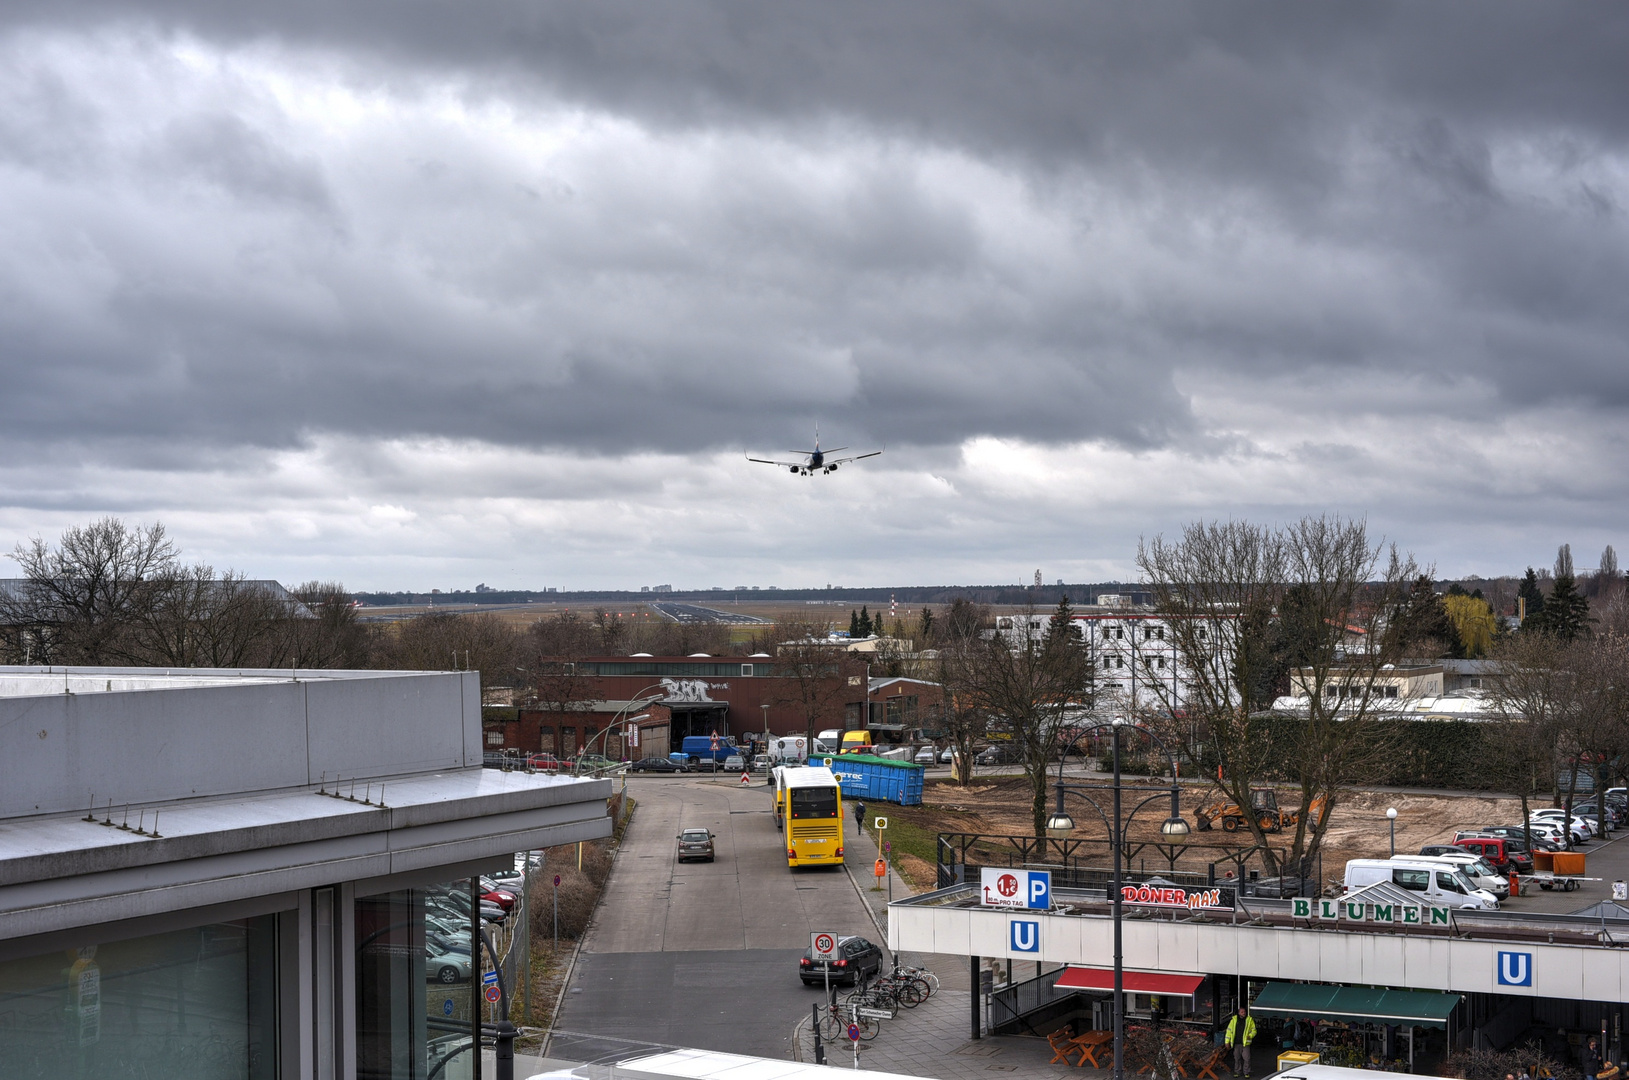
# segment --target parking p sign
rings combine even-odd
[[[1038,910],[1050,910],[1050,871],[981,868],[981,902],[984,906]]]

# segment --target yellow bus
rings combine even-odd
[[[825,767],[785,766],[775,769],[775,819],[777,828],[783,832],[789,868],[823,865],[834,866],[843,864],[844,846],[844,812],[840,786],[831,769]]]

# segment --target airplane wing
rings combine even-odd
[[[770,464],[776,466],[789,468],[794,467],[801,468],[807,466],[807,461],[797,462],[771,460],[767,459],[758,459],[747,457],[749,462]]]
[[[833,459],[827,459],[824,464],[828,467],[831,467],[880,455],[883,451],[875,451],[843,458]]]

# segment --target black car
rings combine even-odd
[[[1536,831],[1525,830],[1520,826],[1495,826],[1477,830],[1484,834],[1497,836],[1523,843],[1524,835],[1530,842],[1531,849],[1535,851],[1547,851],[1551,852],[1565,850],[1563,846],[1545,838]]]
[[[844,981],[854,984],[880,974],[884,960],[881,948],[860,936],[839,937],[837,957],[828,963],[833,983]],[[812,951],[806,951],[799,961],[800,977],[806,986],[824,984],[828,962],[814,959]]]
[[[651,757],[632,762],[628,767],[629,772],[688,772],[688,766],[673,761],[667,758]]]
[[[982,750],[974,759],[975,763],[981,765],[995,765],[1011,763],[1016,760],[1016,755],[1012,749],[1001,745],[991,745]]]

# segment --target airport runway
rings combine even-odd
[[[772,621],[760,617],[716,609],[695,604],[672,602],[650,602],[649,606],[664,617],[678,623],[703,624],[767,625]]]

